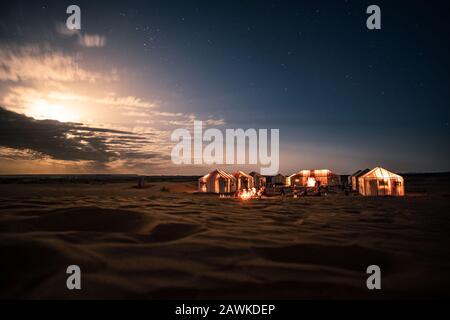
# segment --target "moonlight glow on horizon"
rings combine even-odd
[[[44,100],[40,100],[31,104],[26,111],[26,115],[33,117],[33,118],[42,120],[47,119],[56,120],[62,122],[74,122],[79,120],[79,117],[75,111],[63,105],[58,105],[49,103]]]

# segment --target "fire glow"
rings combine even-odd
[[[307,182],[307,187],[315,187],[316,183],[316,179],[313,177],[308,177]]]
[[[246,200],[254,198],[260,198],[262,195],[263,191],[262,187],[260,190],[256,190],[256,188],[252,188],[250,189],[244,189],[239,192],[238,197],[239,198],[243,200]]]

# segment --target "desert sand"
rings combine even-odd
[[[0,297],[27,299],[218,299],[222,298],[321,299],[436,298],[450,295],[450,210],[448,182],[437,182],[420,176],[409,180],[408,196],[401,198],[371,198],[339,195],[322,197],[252,199],[245,201],[237,199],[223,199],[216,195],[195,195],[196,182],[152,182],[147,188],[137,189],[134,182],[96,183],[0,183]],[[366,267],[372,264],[380,265],[382,273],[382,290],[370,291],[366,288]],[[73,264],[79,265],[82,271],[82,290],[69,291],[66,287],[66,267]],[[164,185],[169,191],[160,191]]]

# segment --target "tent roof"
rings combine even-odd
[[[230,179],[234,179],[234,176],[230,174],[225,172],[225,171],[218,169],[217,169],[213,171],[200,178],[201,179],[206,179],[210,176],[214,174],[216,174],[222,177]]]
[[[234,173],[234,176],[244,176],[248,178],[248,177],[252,177],[253,176],[249,175],[242,171],[237,171],[239,172]]]
[[[367,168],[363,170],[358,170],[355,174],[351,175],[357,178],[362,176],[372,170],[369,169]]]
[[[234,178],[233,175],[228,173],[224,171],[219,169],[220,170],[215,170],[223,177],[224,177],[232,179]]]
[[[381,167],[375,167],[375,168],[364,174],[365,175],[360,176],[360,178],[373,178],[386,179],[393,178],[402,179],[402,177]]]

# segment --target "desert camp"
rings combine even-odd
[[[219,169],[213,171],[198,179],[198,193],[205,193],[230,194],[234,193],[238,196],[246,192],[251,192],[255,195],[308,195],[337,195],[341,194],[350,195],[377,196],[404,196],[404,178],[379,166],[371,170],[369,169],[359,170],[349,177],[350,186],[347,182],[347,175],[341,176],[327,169],[305,170],[301,170],[286,178],[286,177],[280,174],[270,177],[266,177],[256,172],[247,173],[240,171],[231,174]],[[345,183],[341,182],[343,176],[346,180]]]

